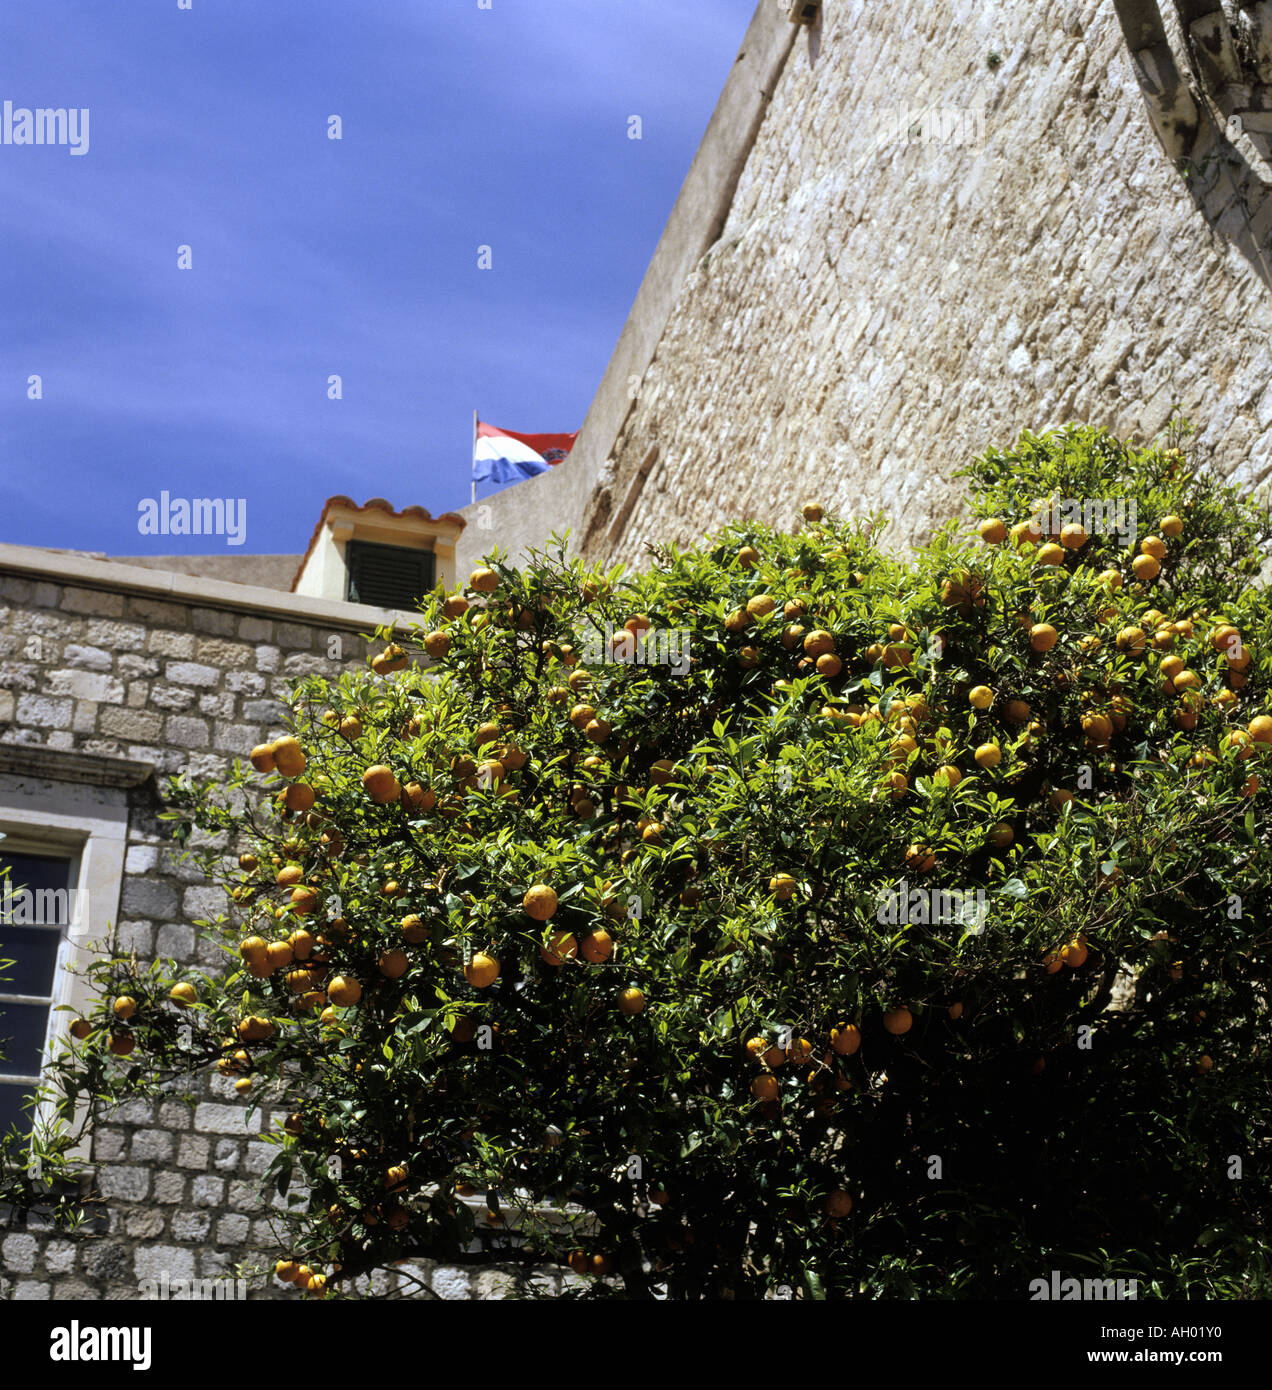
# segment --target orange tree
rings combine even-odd
[[[178,830],[230,892],[218,932],[232,961],[220,977],[102,961],[102,1004],[65,1071],[97,1094],[114,1068],[133,1094],[209,1062],[282,1120],[270,1183],[291,1196],[281,1274],[327,1296],[352,1290],[357,1274],[409,1258],[465,1259],[476,1232],[518,1230],[503,1258],[571,1264],[586,1296],[1018,1297],[1048,1273],[1139,1279],[1141,1295],[1267,1294],[1269,874],[1267,759],[1272,750],[1272,608],[1256,577],[1270,532],[1266,511],[1192,471],[1182,431],[1147,450],[1078,427],[986,453],[970,467],[978,535],[952,523],[910,560],[880,550],[877,521],[847,525],[808,505],[796,535],[740,522],[633,575],[586,568],[556,544],[520,570],[491,559],[462,590],[426,603],[417,666],[391,646],[368,672],[296,687],[293,732],[212,784],[173,787]]]

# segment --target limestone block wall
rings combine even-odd
[[[1200,444],[1218,471],[1239,484],[1260,481],[1272,470],[1272,313],[1265,256],[1272,220],[1262,153],[1272,121],[1272,90],[1241,70],[1213,91],[1220,132],[1202,122],[1186,171],[1162,148],[1113,5],[1103,0],[885,5],[869,0],[824,0],[820,21],[789,49],[736,188],[722,234],[688,275],[594,489],[581,532],[587,553],[640,564],[649,541],[690,540],[731,517],[754,516],[789,526],[802,499],[814,497],[851,515],[886,509],[894,543],[913,544],[958,509],[961,487],[949,475],[988,444],[1009,444],[1021,432],[1082,420],[1146,438],[1161,430],[1176,400],[1201,429]],[[1223,138],[1224,110],[1245,112],[1236,145]]]
[[[175,602],[148,594],[6,571],[0,563],[0,820],[5,797],[23,793],[38,800],[38,785],[61,758],[94,755],[151,762],[158,774],[127,790],[127,840],[117,925],[120,945],[146,960],[160,957],[215,970],[224,959],[214,944],[200,939],[194,923],[223,909],[224,897],[178,856],[159,817],[162,779],[184,769],[205,776],[283,730],[284,701],[293,680],[312,671],[336,677],[344,665],[365,662],[368,647],[359,637],[379,614],[350,605],[331,605],[335,620],[287,615],[291,595],[278,594],[274,611],[231,610],[215,600]],[[222,1279],[272,1246],[270,1216],[257,1182],[276,1151],[261,1135],[277,1118],[267,1111],[251,1115],[229,1079],[213,1075],[181,1090],[192,1092],[193,1106],[178,1097],[133,1101],[98,1120],[90,1154],[95,1220],[73,1237],[57,1232],[40,1216],[11,1224],[0,1211],[0,1299],[138,1299],[142,1280]],[[442,1297],[494,1296],[509,1286],[510,1275],[495,1268],[425,1269]],[[247,1285],[247,1297],[298,1297],[268,1278]],[[21,754],[21,770],[4,772],[6,748]],[[341,660],[328,657],[331,636],[341,636]]]

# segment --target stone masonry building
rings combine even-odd
[[[164,838],[160,781],[171,772],[211,773],[280,731],[290,681],[366,661],[365,635],[382,623],[405,625],[412,594],[465,574],[494,546],[515,557],[566,528],[586,557],[641,563],[650,540],[689,540],[729,519],[750,515],[786,526],[809,495],[849,515],[886,509],[899,545],[920,540],[959,508],[953,471],[987,446],[1076,419],[1148,439],[1180,404],[1217,474],[1253,486],[1272,470],[1272,0],[970,0],[884,5],[872,0],[761,0],[573,450],[557,468],[449,517],[331,498],[304,556],[104,558],[0,544],[0,849],[90,892],[87,916],[41,946],[49,979],[0,1011],[26,1011],[24,1067],[39,1069],[39,1009],[76,1001],[77,977],[67,969],[110,924],[137,954],[216,965],[193,925],[221,905]],[[35,1222],[0,1230],[0,1297],[134,1299],[143,1278],[220,1278],[271,1242],[256,1183],[271,1154],[226,1079],[212,1078],[191,1108],[174,1100],[127,1105],[97,1128],[89,1158],[101,1219],[74,1240]],[[446,1297],[491,1296],[503,1287],[493,1271],[433,1271],[434,1288]],[[0,1107],[11,1104],[26,1071],[0,1076]]]

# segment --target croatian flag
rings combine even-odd
[[[527,434],[503,429],[478,421],[476,427],[473,462],[473,480],[499,483],[514,482],[546,472],[569,453],[579,432],[556,434]]]

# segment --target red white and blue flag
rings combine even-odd
[[[514,482],[546,472],[569,453],[579,432],[552,434],[529,434],[506,430],[478,421],[474,443],[473,482]]]

